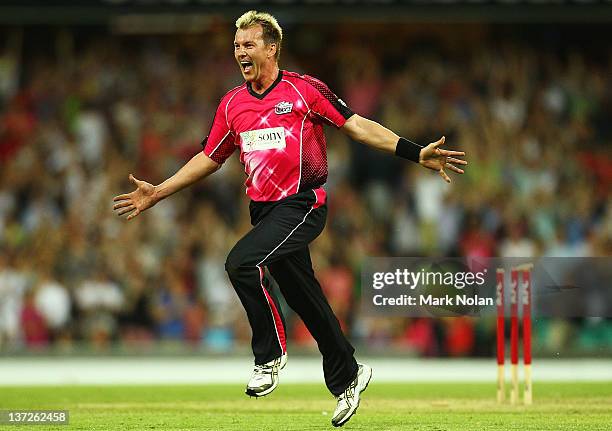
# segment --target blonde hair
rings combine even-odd
[[[238,18],[236,22],[236,29],[246,29],[258,24],[262,26],[263,32],[263,39],[265,44],[268,45],[272,43],[276,44],[277,50],[276,48],[275,59],[278,60],[280,53],[282,38],[282,29],[275,18],[271,14],[254,10],[250,10]]]

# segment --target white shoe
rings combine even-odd
[[[345,424],[354,414],[359,406],[361,392],[365,391],[372,377],[372,368],[364,364],[359,364],[359,367],[357,376],[345,391],[341,395],[337,397],[338,402],[331,421],[333,426],[339,427]]]
[[[259,365],[255,365],[253,374],[247,385],[245,392],[248,396],[261,397],[267,395],[273,391],[277,387],[279,380],[278,376],[279,370],[284,368],[287,362],[287,355],[286,353],[264,364]]]

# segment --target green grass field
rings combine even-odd
[[[0,387],[0,409],[66,409],[70,411],[70,426],[0,426],[0,429],[115,430],[292,430],[312,430],[331,429],[330,418],[336,403],[322,385],[281,384],[278,389],[267,398],[251,399],[244,395],[242,385],[164,386],[138,386]],[[374,379],[364,394],[358,413],[342,428],[354,430],[425,430],[430,431],[455,430],[610,430],[612,425],[612,382],[590,383],[535,383],[534,388],[534,405],[530,407],[495,404],[495,384],[377,384]]]

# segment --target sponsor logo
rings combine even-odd
[[[241,139],[242,151],[245,153],[255,151],[274,149],[282,149],[286,147],[284,127],[274,127],[276,128],[271,128],[251,130],[240,133]]]
[[[290,113],[292,110],[293,104],[289,102],[283,101],[275,105],[275,113],[279,115],[284,114]]]

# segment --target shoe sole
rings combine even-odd
[[[256,392],[252,390],[247,388],[245,391],[245,394],[251,397],[260,398],[258,397],[263,397],[267,395],[273,391],[278,385],[278,383],[277,383],[272,386],[264,391],[260,392]]]
[[[275,383],[269,388],[261,392],[256,392],[252,390],[247,387],[245,391],[245,394],[251,397],[255,397],[256,398],[265,396],[271,393],[278,385],[278,378]],[[286,365],[287,361],[286,359],[285,362],[281,364],[279,371],[283,369]]]
[[[369,375],[366,382],[364,387],[359,392],[359,394],[357,402],[354,408],[355,409],[350,410],[348,414],[338,423],[337,424],[331,423],[335,427],[342,427],[356,412],[359,406],[361,395],[367,388],[372,377],[373,372],[371,367],[367,367],[369,368]]]

